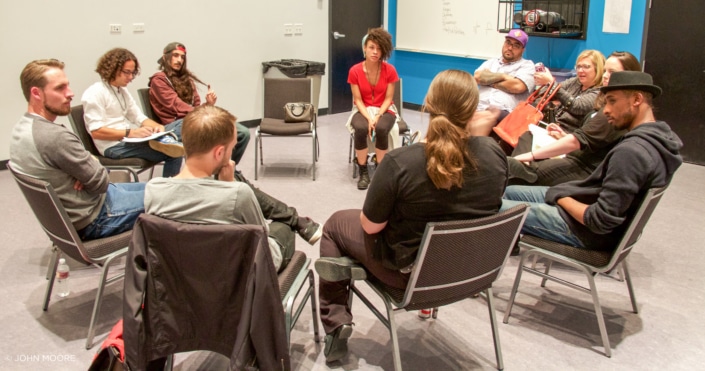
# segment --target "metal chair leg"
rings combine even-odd
[[[258,154],[259,156],[258,149],[260,141],[260,135],[259,130],[258,128],[255,134],[255,156],[254,177],[256,181],[258,178]]]
[[[126,248],[124,253],[115,254],[106,259],[103,265],[101,276],[101,280],[97,289],[96,297],[89,327],[86,343],[86,349],[91,349],[93,346],[93,339],[95,335],[95,326],[100,309],[102,304],[103,294],[106,285],[124,277],[124,272],[107,279],[110,266],[114,259],[122,257],[126,253]]]
[[[317,150],[316,146],[317,140],[315,129],[312,134],[313,138],[312,143],[312,149],[313,153],[312,160],[312,180],[315,181],[316,179],[316,172]]]
[[[383,301],[387,310],[387,316],[389,323],[390,336],[392,341],[393,353],[394,367],[395,371],[401,371],[402,367],[400,357],[400,352],[398,339],[397,332],[397,328],[394,311],[390,303],[386,300]]]
[[[488,288],[485,292],[488,304],[488,308],[490,316],[491,325],[493,337],[498,370],[503,370],[504,367],[499,334],[498,329],[494,307],[492,288]]]
[[[523,273],[524,265],[525,261],[529,255],[529,251],[525,251],[521,256],[520,262],[518,266],[518,269],[512,289],[510,297],[505,314],[503,319],[503,323],[508,323],[508,319],[510,315],[515,299],[521,279]]]
[[[48,307],[50,301],[56,274],[58,263],[60,257],[60,253],[56,247],[57,246],[53,246],[52,251],[52,257],[49,265],[47,269],[47,285],[43,307],[43,311],[47,311]]]
[[[589,273],[591,272],[585,271],[586,275],[587,275],[590,287],[590,291],[592,295],[599,328],[604,348],[604,352],[607,357],[611,357],[611,349],[603,314],[596,287],[594,279],[594,275]]]
[[[314,332],[314,342],[320,342],[319,324],[317,298],[315,287],[315,281],[314,276],[312,271],[309,271],[308,277],[309,281],[310,288],[309,289],[311,293],[310,296],[310,300],[312,312],[312,317]]]
[[[622,261],[621,265],[624,276],[624,280],[626,281],[634,313],[638,313],[638,308],[632,283],[631,278],[629,273],[626,259]]]

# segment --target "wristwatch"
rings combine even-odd
[[[129,137],[130,132],[131,130],[130,128],[126,128],[125,131],[125,137]]]

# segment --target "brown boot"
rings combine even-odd
[[[360,190],[365,190],[369,187],[370,179],[367,165],[358,165],[359,167],[359,180],[358,178],[357,188]]]

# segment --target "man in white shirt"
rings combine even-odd
[[[163,177],[175,176],[180,170],[184,148],[179,141],[181,134],[181,122],[163,126],[146,117],[129,92],[126,87],[139,72],[139,63],[133,53],[123,48],[116,48],[109,51],[99,59],[96,71],[101,77],[101,81],[90,86],[84,93],[81,99],[84,109],[84,117],[86,128],[90,134],[99,152],[106,157],[118,159],[135,157],[156,162],[164,161]],[[145,138],[165,130],[173,132],[153,140],[147,140],[135,143],[121,141],[125,138]]]
[[[485,61],[475,72],[474,76],[479,88],[480,98],[477,111],[470,123],[469,128],[472,135],[477,136],[486,136],[490,134],[494,126],[498,123],[522,101],[527,99],[529,94],[534,90],[535,85],[533,76],[535,69],[532,61],[523,58],[523,53],[529,36],[521,29],[513,29],[506,35],[502,50],[502,56]]]

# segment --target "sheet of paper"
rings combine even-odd
[[[134,143],[144,142],[158,138],[172,132],[171,129],[170,131],[166,131],[157,133],[155,133],[147,137],[139,138],[128,138],[126,137],[122,139],[123,142]]]
[[[604,16],[603,21],[603,32],[608,33],[619,33],[628,34],[629,32],[632,0],[605,0]]]

